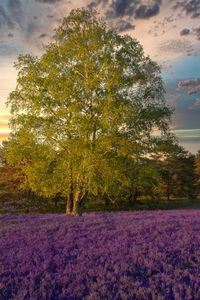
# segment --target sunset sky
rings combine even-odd
[[[181,0],[177,1],[171,0],[76,0],[72,1],[62,0],[0,0],[0,57],[0,140],[7,138],[9,131],[8,125],[9,117],[9,109],[6,107],[5,102],[8,95],[15,87],[17,74],[12,64],[20,53],[30,53],[34,55],[40,55],[43,50],[43,45],[47,44],[52,38],[54,34],[53,29],[59,25],[63,17],[67,15],[72,8],[83,7],[94,8],[98,10],[101,15],[109,25],[113,27],[121,34],[128,34],[138,39],[144,47],[145,53],[149,55],[154,60],[158,62],[161,68],[166,90],[166,98],[175,111],[173,117],[171,127],[178,136],[181,143],[189,150],[194,153],[200,148],[200,0]]]

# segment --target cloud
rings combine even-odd
[[[135,25],[134,25],[131,23],[127,21],[123,20],[118,20],[120,21],[116,22],[115,27],[118,33],[119,32],[124,32],[128,30],[135,29]]]
[[[196,93],[200,92],[200,78],[195,78],[197,79],[193,79],[187,80],[179,81],[177,85],[177,90],[183,90],[187,91],[188,95],[196,94]]]
[[[107,19],[112,19],[125,17],[129,17],[134,15],[134,5],[133,1],[129,0],[112,0],[110,3],[105,6],[104,7],[104,11]]]
[[[130,0],[110,0],[112,1],[104,0],[92,0],[88,5],[88,7],[92,9],[101,6],[104,10],[105,16],[106,14],[107,19],[111,19],[125,17],[129,17],[138,18],[142,19],[149,18],[158,14],[160,10],[160,8],[161,0],[148,0],[150,1],[138,0],[134,1]]]
[[[180,31],[180,35],[183,36],[190,34],[190,29],[184,28],[186,29],[184,29]]]
[[[190,151],[191,153],[196,154],[200,147],[199,148],[200,136],[200,129],[180,129],[178,130],[172,130],[172,131],[177,137],[179,141],[180,145],[181,145],[186,149]]]
[[[19,0],[7,0],[4,4],[0,5],[0,29],[3,29],[7,27],[9,29],[15,29],[16,26],[21,26],[23,21],[24,15],[24,13],[22,9],[21,1]]]
[[[192,104],[191,109],[200,109],[200,99],[197,99],[193,105]]]
[[[39,35],[39,39],[42,39],[47,37],[49,36],[45,33],[43,33]]]
[[[39,29],[38,26],[38,22],[32,21],[30,21],[27,25],[26,23],[26,27],[24,33],[25,39],[29,41],[34,36],[34,32],[35,34],[37,31],[37,34]]]
[[[163,52],[180,53],[186,52],[188,51],[192,51],[191,44],[188,40],[184,39],[170,39],[172,40],[168,40],[162,43],[161,44],[159,48],[160,51]]]
[[[56,2],[63,1],[61,0],[35,0],[36,2],[48,4],[55,4]]]
[[[174,7],[175,9],[180,8],[188,15],[189,15],[193,18],[196,18],[200,16],[200,1],[198,0],[183,0],[181,1],[177,1],[176,5]]]
[[[194,36],[198,39],[196,40],[200,40],[200,26],[192,29],[191,30],[186,28],[180,31],[180,34],[181,36],[192,35]]]
[[[4,129],[8,129],[8,122],[4,121],[0,121],[0,130]]]
[[[144,19],[149,18],[158,14],[160,10],[160,3],[155,3],[153,4],[148,6],[146,5],[141,5],[136,9],[135,13],[135,17],[137,18]]]
[[[13,54],[14,56],[17,51],[18,53],[18,49],[13,43],[13,46],[10,42],[10,44],[5,43],[7,42],[1,41],[0,46],[0,55],[3,56],[8,56],[8,55],[12,57],[13,57]]]
[[[5,9],[1,4],[0,7],[0,28],[2,29],[4,27],[9,27],[7,28],[12,29],[14,28],[14,24],[11,17],[8,15]]]
[[[191,109],[183,109],[177,108],[174,113],[172,117],[173,123],[176,127],[178,129],[184,129],[182,128],[189,129],[200,128],[200,121],[199,114],[199,110]]]
[[[166,97],[167,102],[173,106],[174,108],[181,99],[181,95],[177,93],[168,94],[170,93],[168,93]]]
[[[173,17],[175,16],[171,15],[166,17],[165,16],[164,20],[166,23],[170,23],[175,21],[177,19]]]
[[[198,41],[200,40],[200,25],[199,27],[195,27],[191,29],[186,28],[180,31],[180,35],[182,36],[191,35],[195,36]]]
[[[198,0],[190,0],[187,4],[187,0],[184,7],[184,8],[187,14],[189,14],[193,17],[196,18],[194,17],[199,17],[200,15],[200,1]]]
[[[4,114],[0,114],[0,142],[4,139],[8,137],[10,131],[9,127],[8,123],[9,124],[10,115],[6,114],[8,115]]]
[[[188,139],[199,138],[200,140],[200,129],[181,129],[177,130],[172,130],[172,132],[176,134],[179,138],[184,138]]]
[[[0,142],[4,141],[4,140],[8,139],[9,135],[8,133],[1,133],[0,131]]]
[[[118,32],[122,32],[136,28],[135,27],[134,20],[139,19],[147,19],[158,14],[160,11],[161,0],[134,0],[136,1],[130,0],[94,0],[89,2],[87,6],[90,9],[96,9],[102,12],[105,17],[108,24],[115,28]]]
[[[14,22],[15,26],[17,25],[22,26],[23,22],[24,14],[22,7],[21,2],[20,0],[8,0],[7,6],[10,17],[12,18],[12,22]]]
[[[7,123],[8,121],[11,117],[11,115],[9,114],[0,114],[0,119],[2,123],[3,119],[5,122],[5,119]]]
[[[197,39],[198,40],[200,40],[200,27],[196,27],[198,28],[193,28],[193,32]]]
[[[93,9],[98,7],[99,5],[103,5],[103,6],[107,5],[109,1],[107,0],[95,0],[91,2],[86,6],[90,9]]]
[[[39,54],[43,48],[43,39],[45,38],[47,42],[50,41],[51,32],[53,35],[53,29],[59,24],[56,20],[64,15],[66,6],[69,1],[65,1],[65,6],[62,6],[62,0],[38,0],[33,2],[32,0],[26,1],[28,0],[5,0],[0,2],[0,34],[1,40],[0,51],[0,55],[5,56],[16,56],[20,53],[33,52],[31,53]],[[55,3],[59,3],[56,7],[57,9],[55,10],[55,6],[51,6],[41,5],[42,3],[51,4]],[[49,33],[48,35],[44,35],[45,31]],[[56,18],[52,18],[53,15]]]

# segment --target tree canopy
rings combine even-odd
[[[81,209],[88,194],[108,193],[120,186],[132,186],[129,168],[126,168],[127,160],[137,160],[151,151],[155,144],[155,137],[151,134],[155,127],[160,130],[163,137],[168,131],[168,123],[171,112],[164,99],[164,89],[159,66],[149,58],[145,56],[142,48],[138,41],[127,35],[122,36],[110,29],[100,20],[95,12],[83,9],[73,10],[63,21],[61,26],[56,30],[55,38],[53,42],[46,46],[44,53],[39,58],[31,55],[20,55],[15,65],[18,71],[17,85],[15,90],[10,94],[8,101],[12,115],[11,125],[12,135],[7,154],[9,164],[20,164],[26,177],[26,183],[31,189],[39,194],[47,196],[54,196],[58,193],[67,198],[67,213],[81,214]]]

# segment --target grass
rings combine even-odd
[[[182,209],[200,209],[200,199],[192,199],[194,200],[186,199],[174,199],[170,200],[162,199],[152,200],[142,199],[132,204],[124,202],[107,205],[105,205],[102,203],[90,203],[86,204],[86,208],[85,209],[87,212],[92,211],[129,211],[148,210],[161,210]]]
[[[133,203],[131,203],[124,201],[117,201],[106,206],[102,201],[97,201],[90,199],[86,202],[85,209],[86,212],[93,212],[106,211],[110,212],[121,211],[128,211],[151,210],[160,210],[183,209],[200,209],[200,199],[184,199],[184,198],[168,200],[166,198],[153,200],[142,198],[137,201]],[[32,199],[28,199],[26,195],[20,196],[18,192],[7,191],[0,186],[0,213],[7,213],[11,212],[24,213],[28,212],[31,213],[61,213],[65,212],[65,200],[60,201],[56,206],[55,203],[52,199],[40,199],[36,197]]]

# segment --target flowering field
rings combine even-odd
[[[200,211],[191,210],[183,211],[104,213],[93,213],[85,214],[79,218],[62,215],[0,215],[0,299],[15,299],[19,300],[28,299],[85,299],[89,300],[124,299],[153,299],[157,300],[166,299],[200,299]]]

